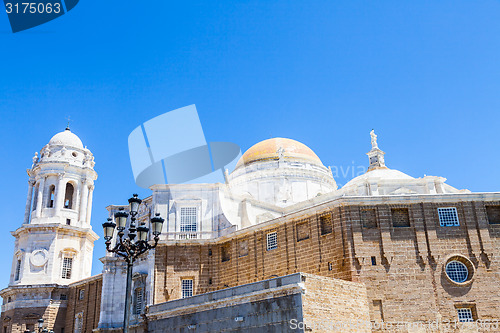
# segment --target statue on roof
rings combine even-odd
[[[32,162],[33,160],[32,167],[32,168],[37,164],[39,159],[38,156],[38,152],[35,152],[35,155],[33,157]]]
[[[374,149],[378,148],[377,139],[377,135],[375,133],[373,129],[372,129],[370,133],[371,137],[371,141],[372,149]]]

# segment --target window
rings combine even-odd
[[[35,211],[37,206],[38,198],[38,196],[39,184],[37,184],[34,189],[34,193],[33,202],[32,211]]]
[[[309,225],[307,221],[305,221],[296,224],[297,242],[299,242],[303,240],[309,239],[310,235],[309,234]]]
[[[72,203],[74,191],[74,188],[72,184],[71,183],[67,183],[66,185],[65,196],[64,204],[64,208],[71,209],[72,209]]]
[[[272,250],[277,248],[277,232],[272,232],[267,234],[267,251]]]
[[[457,311],[459,322],[473,322],[474,320],[472,310],[473,309],[466,307],[462,308],[458,308]]]
[[[324,235],[332,233],[333,228],[332,225],[332,218],[330,214],[319,217],[321,218],[320,219],[320,223],[321,235]]]
[[[71,219],[66,219],[66,225],[71,225]]]
[[[55,185],[51,185],[49,188],[49,194],[47,204],[47,208],[52,208],[54,207],[55,193]]]
[[[222,245],[221,246],[221,261],[224,262],[229,261],[231,257],[230,249],[230,243],[228,242]]]
[[[249,251],[248,246],[248,240],[244,239],[245,240],[240,240],[238,243],[239,253],[239,257],[242,257],[248,255]]]
[[[331,271],[333,270],[333,263],[332,262],[328,262],[328,270]]]
[[[20,259],[18,259],[16,265],[15,276],[14,280],[17,281],[20,279],[21,265],[22,263]]]
[[[182,291],[182,298],[185,298],[193,296],[193,279],[183,279],[181,283]]]
[[[440,226],[444,227],[451,226],[459,226],[459,223],[457,211],[455,207],[449,207],[447,208],[438,208],[438,213],[440,224]]]
[[[60,300],[67,300],[67,295],[65,294],[61,294],[60,296]]]
[[[72,264],[73,258],[65,257],[63,258],[62,271],[62,278],[65,279],[71,279]]]
[[[143,288],[136,288],[134,294],[134,314],[137,315],[141,314],[142,312],[144,300],[144,295]]]
[[[457,260],[452,260],[454,261],[450,261],[446,266],[446,270],[445,268],[446,273],[451,280],[457,283],[462,283],[466,281],[468,277],[469,273],[467,266],[463,263]]]
[[[490,224],[500,224],[500,206],[486,206],[486,210],[489,223]]]
[[[180,214],[180,232],[184,232],[188,233],[193,232],[193,234],[188,234],[183,238],[196,238],[197,226],[197,208],[195,207],[181,207]]]
[[[7,302],[7,303],[11,303],[12,301],[12,297],[9,296]]]
[[[79,291],[79,300],[83,300],[85,295],[85,289],[84,291],[83,289]]]
[[[369,229],[374,228],[378,227],[377,226],[376,216],[375,209],[365,209],[361,210],[361,219],[363,228]]]
[[[395,208],[391,209],[393,227],[410,227],[409,215],[408,208]]]
[[[74,333],[83,333],[83,313],[81,312],[75,316],[75,321],[74,328],[75,326]]]
[[[375,266],[376,264],[376,257],[374,256],[371,257],[371,262],[372,266]]]

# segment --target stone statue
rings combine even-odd
[[[38,152],[35,152],[35,155],[33,157],[32,162],[33,160],[32,168],[37,164],[38,160]]]
[[[282,160],[284,155],[285,149],[282,147],[278,147],[280,148],[276,151],[278,154],[279,159]]]
[[[372,149],[378,148],[377,139],[377,135],[375,134],[373,128],[370,133],[371,137],[371,141]]]

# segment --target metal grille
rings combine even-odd
[[[450,261],[446,266],[446,273],[451,280],[458,283],[461,283],[466,281],[468,277],[468,270],[466,266],[466,265],[459,261]]]
[[[62,278],[65,279],[71,279],[72,263],[72,258],[65,257],[64,259],[63,257],[62,274]]]
[[[182,282],[182,298],[185,298],[193,296],[193,280],[191,279],[183,279]]]
[[[195,207],[181,207],[180,216],[180,231],[183,232],[196,232],[197,230],[197,208]]]
[[[459,322],[472,322],[474,321],[473,317],[472,310],[471,308],[458,308],[457,310]]]
[[[438,213],[440,224],[440,226],[459,226],[459,223],[457,211],[455,207],[450,207],[448,208],[438,208]]]
[[[144,294],[143,293],[143,289],[141,288],[137,288],[135,291],[135,302],[134,313],[137,315],[142,313],[143,303]]]
[[[277,248],[277,232],[267,233],[267,251],[272,250]]]

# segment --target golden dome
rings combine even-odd
[[[237,168],[243,165],[248,165],[257,161],[274,160],[278,160],[281,153],[284,160],[296,160],[306,162],[323,166],[322,163],[318,156],[307,146],[297,141],[286,138],[272,138],[260,142],[254,145],[245,152],[236,165]]]

